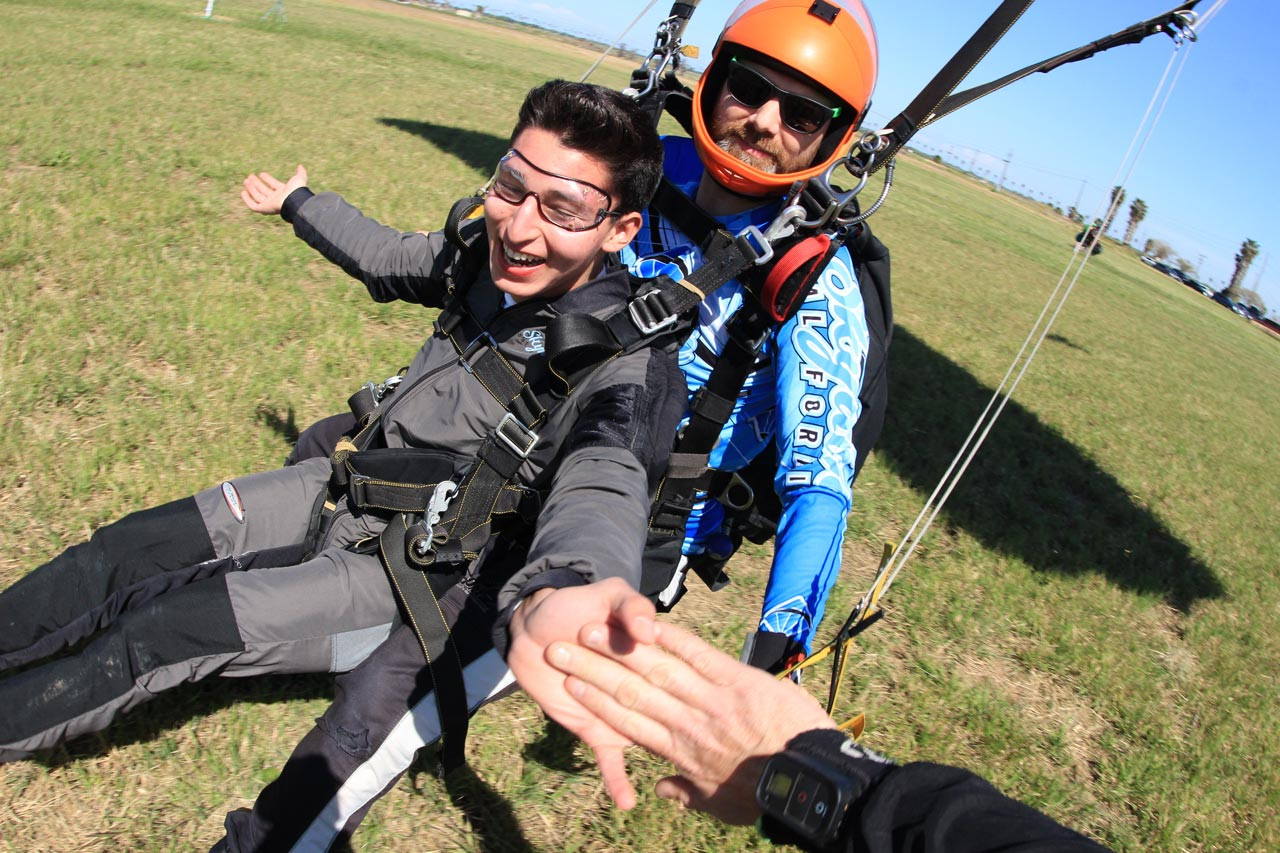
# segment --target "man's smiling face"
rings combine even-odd
[[[484,210],[490,245],[490,272],[497,287],[517,301],[533,298],[554,298],[590,280],[599,271],[605,253],[620,250],[632,239],[640,219],[639,214],[606,215],[593,227],[587,227],[611,201],[613,178],[604,164],[595,157],[563,145],[556,133],[530,126],[512,141],[513,154],[494,177],[503,184],[490,190],[485,199]],[[548,221],[548,213],[585,230],[572,231]],[[579,226],[565,213],[580,210]]]
[[[804,170],[811,165],[822,141],[826,123],[813,133],[802,133],[787,125],[782,119],[781,104],[777,97],[770,97],[757,107],[749,107],[734,98],[725,84],[714,106],[708,126],[711,136],[717,145],[743,162],[762,171],[782,174]],[[770,67],[744,60],[735,60],[760,75],[784,92],[799,95],[822,102],[829,100],[825,94],[800,80]]]

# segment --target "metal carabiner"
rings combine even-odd
[[[1199,39],[1195,27],[1198,21],[1198,14],[1191,10],[1175,11],[1171,16],[1170,27],[1173,31],[1171,35],[1179,45],[1183,40],[1195,42]]]
[[[446,480],[436,485],[424,514],[423,526],[429,535],[414,540],[411,548],[413,556],[420,562],[427,563],[433,557],[435,541],[434,528],[440,521],[442,515],[448,508],[458,488],[454,482]]]
[[[439,522],[442,515],[448,508],[458,488],[454,482],[446,480],[437,485],[428,504],[425,516],[426,527],[434,528]]]

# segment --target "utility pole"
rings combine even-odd
[[[1013,156],[1013,152],[1010,152],[1005,160],[1003,160],[1004,168],[1003,166],[1001,177],[997,189],[999,190],[1003,190],[1009,164]]]

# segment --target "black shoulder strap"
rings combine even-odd
[[[1034,73],[1047,73],[1065,64],[1089,58],[1098,53],[1119,46],[1138,43],[1156,33],[1165,33],[1174,38],[1194,37],[1194,31],[1188,29],[1191,13],[1200,0],[1190,0],[1163,14],[1082,46],[1028,66],[991,82],[952,94],[956,87],[1029,7],[1034,0],[1005,0],[909,105],[886,125],[891,132],[888,149],[878,155],[872,171],[889,162],[917,131],[969,103]]]

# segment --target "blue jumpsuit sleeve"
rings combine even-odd
[[[774,485],[783,504],[771,574],[767,585],[760,626],[764,630],[785,633],[811,648],[812,636],[823,616],[826,600],[838,575],[857,459],[851,433],[861,413],[860,394],[870,339],[862,299],[851,258],[843,247],[831,260],[799,312],[779,329],[775,339],[778,467]]]

